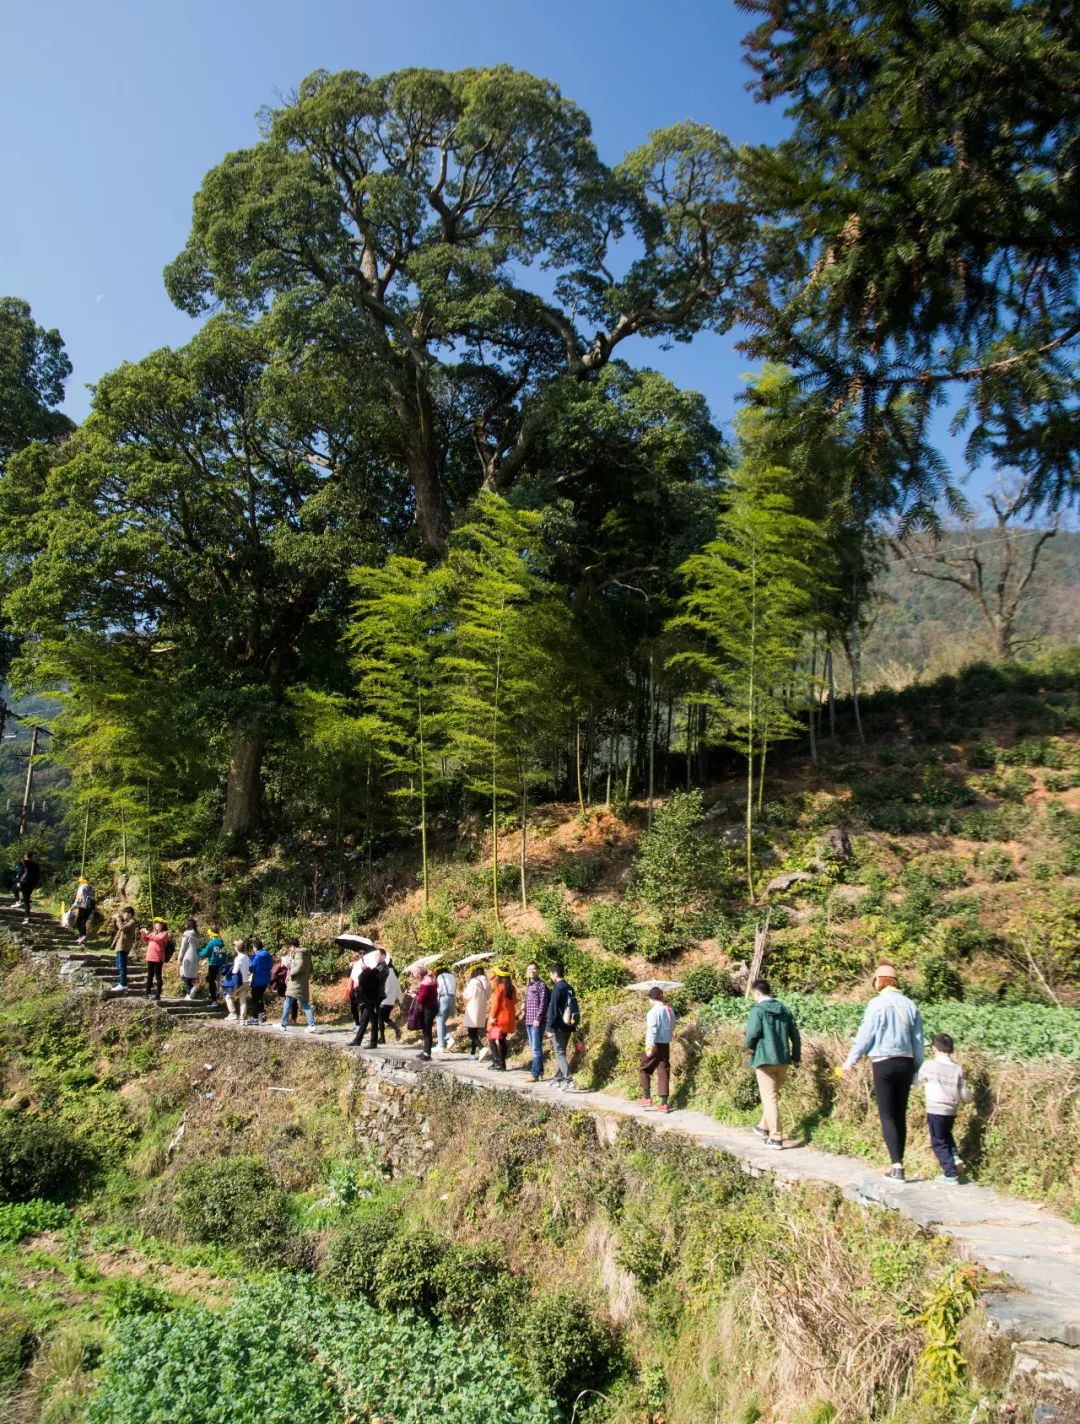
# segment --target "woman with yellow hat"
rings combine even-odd
[[[507,1063],[507,1041],[517,1029],[517,1000],[512,978],[512,971],[508,966],[500,965],[493,972],[493,989],[489,1009],[487,1033],[492,1053],[491,1070],[506,1071]]]

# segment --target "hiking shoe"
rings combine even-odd
[[[960,1184],[959,1177],[955,1175],[943,1175],[938,1179],[943,1183],[952,1186],[957,1186]]]
[[[541,1075],[530,1074],[530,1081],[534,1083],[538,1083],[542,1081]]]
[[[670,1112],[671,1109],[667,1103],[662,1102],[657,1105],[655,1110],[660,1113],[666,1114]]]
[[[905,1172],[903,1166],[898,1164],[893,1164],[885,1175],[886,1179],[892,1181],[901,1183],[905,1182]]]
[[[767,1149],[779,1151],[783,1149],[783,1141],[779,1138],[765,1137],[764,1145]]]
[[[637,1105],[645,1110],[653,1107],[653,1101],[651,1097],[642,1097],[638,1099]]]
[[[318,1031],[318,1026],[315,1024],[311,1024],[306,1027],[304,1031],[308,1033],[314,1033]]]
[[[419,1061],[431,1061],[431,1055],[427,1053],[422,1051],[418,1056]]]
[[[764,1142],[768,1140],[769,1135],[766,1129],[759,1125],[754,1125],[751,1130],[758,1138]]]

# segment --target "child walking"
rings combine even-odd
[[[919,1068],[918,1079],[924,1088],[931,1147],[942,1169],[943,1179],[949,1185],[959,1185],[957,1170],[962,1163],[958,1157],[953,1131],[956,1116],[960,1105],[972,1101],[973,1094],[966,1082],[962,1068],[953,1060],[954,1042],[948,1034],[937,1034],[932,1041],[932,1057]]]

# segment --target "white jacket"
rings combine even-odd
[[[465,1004],[462,1021],[464,1028],[484,1028],[487,1022],[489,1001],[491,993],[491,985],[485,974],[468,979],[464,987],[462,995]]]
[[[401,1000],[401,993],[400,982],[396,970],[392,965],[388,965],[384,991],[383,1006],[393,1006]]]
[[[187,978],[198,978],[200,962],[199,957],[199,943],[197,931],[188,929],[184,931],[181,942],[179,958],[179,971],[181,976]]]
[[[232,974],[239,974],[241,985],[247,985],[250,979],[250,957],[245,953],[242,952],[235,955],[232,966]]]

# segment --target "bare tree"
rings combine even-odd
[[[999,476],[996,489],[986,498],[996,520],[992,528],[980,527],[969,518],[959,530],[908,535],[895,546],[909,569],[916,574],[961,588],[972,599],[989,634],[995,655],[1003,661],[1012,657],[1017,649],[1017,620],[1031,592],[1032,582],[1041,552],[1060,527],[1060,516],[1055,515],[1049,527],[1038,529],[1030,527],[1038,512],[1031,502],[1031,491],[1027,480],[1008,484]]]

